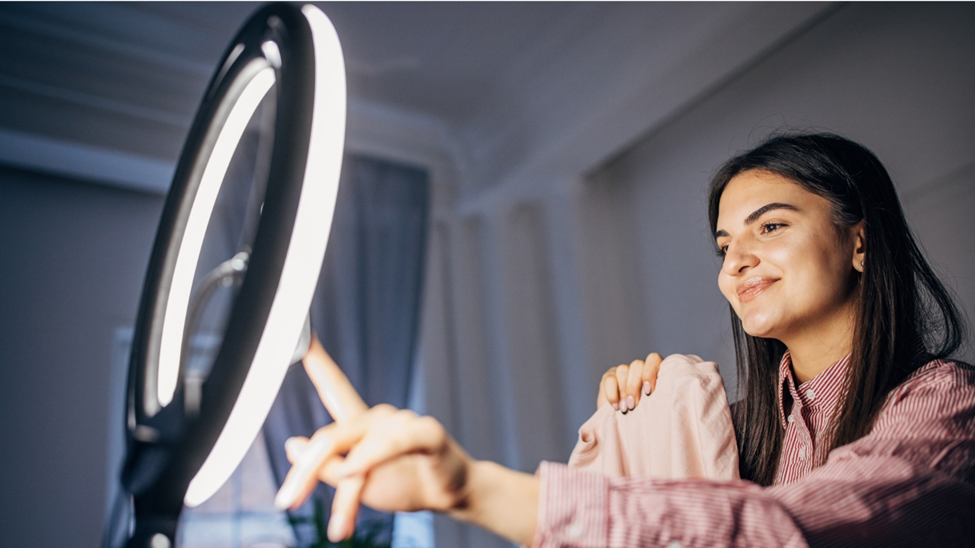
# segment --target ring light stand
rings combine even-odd
[[[167,548],[173,545],[182,505],[195,506],[209,498],[232,473],[255,438],[273,402],[288,367],[302,355],[308,343],[307,315],[321,268],[335,204],[344,143],[346,100],[344,63],[338,37],[326,16],[312,5],[273,4],[255,13],[234,38],[207,90],[184,147],[164,209],[153,248],[136,323],[130,362],[126,414],[126,454],[121,480],[124,495],[131,496],[135,520],[126,545],[131,548]],[[274,97],[274,132],[263,204],[253,242],[202,278],[193,296],[193,282],[205,234],[230,160],[252,115],[265,97]],[[188,335],[206,298],[217,284],[239,286],[207,379],[187,374]]]

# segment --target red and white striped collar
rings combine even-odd
[[[789,393],[792,401],[801,400],[803,405],[815,409],[830,410],[834,409],[843,391],[851,356],[849,354],[839,360],[810,380],[796,386],[792,368],[791,355],[788,349],[780,360],[778,394],[780,421],[784,429],[787,425],[785,402],[785,394]]]

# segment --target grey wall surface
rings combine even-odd
[[[0,544],[11,547],[46,546],[97,546],[100,542],[106,502],[111,354],[116,328],[132,326],[151,245],[162,206],[161,197],[0,168],[0,464]],[[122,429],[121,417],[116,417],[116,427]]]

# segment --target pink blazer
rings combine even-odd
[[[603,406],[579,429],[579,440],[569,459],[569,466],[597,472],[613,477],[700,478],[727,480],[739,479],[737,449],[727,397],[716,363],[702,360],[697,356],[674,354],[666,358],[661,365],[655,390],[650,396],[643,396],[636,408],[625,415],[608,405]]]

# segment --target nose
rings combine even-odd
[[[722,267],[722,273],[731,276],[737,276],[754,267],[758,264],[759,260],[746,243],[741,241],[730,243],[726,251]]]

